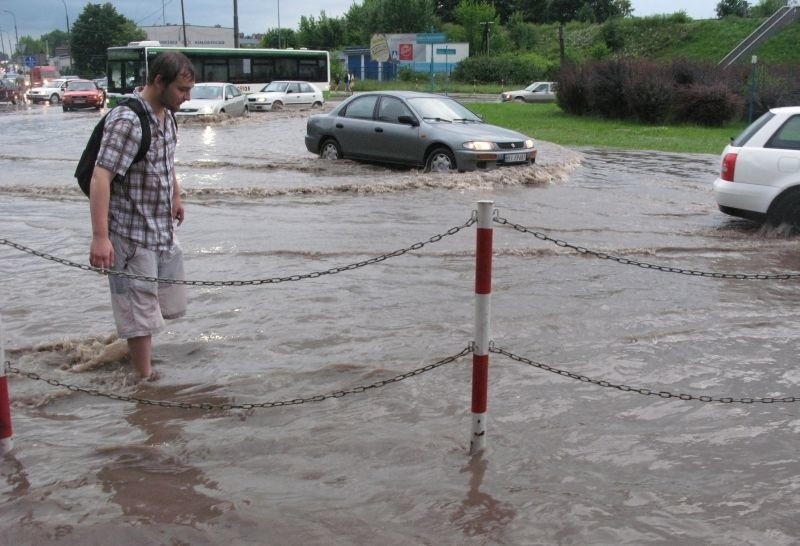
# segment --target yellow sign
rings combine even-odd
[[[388,62],[390,57],[390,52],[388,42],[385,34],[374,34],[371,39],[370,46],[370,53],[372,60],[379,62]]]

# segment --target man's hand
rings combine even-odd
[[[113,247],[109,238],[93,237],[91,242],[90,251],[90,264],[94,267],[109,269],[113,268],[115,261],[115,255]]]
[[[181,200],[179,196],[173,199],[172,210],[172,216],[174,220],[177,220],[179,226],[181,225],[185,217],[185,211]]]

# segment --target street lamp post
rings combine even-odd
[[[19,50],[19,44],[18,40],[19,40],[18,36],[16,19],[15,14],[9,10],[4,10],[4,12],[11,14],[14,22],[15,38],[16,43],[15,44],[15,48],[18,54]],[[14,52],[15,51],[12,51],[12,56]]]
[[[277,11],[278,33],[278,49],[282,48],[281,47],[281,34],[280,13],[280,0],[277,0]]]
[[[70,30],[70,26],[67,8],[65,0],[62,0],[63,6],[64,4],[66,22],[67,34],[68,61],[71,68],[71,45]]]

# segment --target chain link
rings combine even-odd
[[[595,379],[563,370],[519,356],[501,348],[496,347],[490,342],[489,352],[503,355],[515,361],[565,377],[607,388],[611,388],[626,392],[630,392],[650,396],[656,396],[666,399],[676,398],[684,401],[717,402],[726,404],[739,403],[743,404],[764,403],[789,403],[800,402],[800,397],[796,396],[777,398],[773,397],[753,398],[749,397],[743,398],[723,397],[701,396],[663,391],[655,391],[645,388],[637,388],[622,384],[615,384],[608,381]]]
[[[477,220],[474,214],[471,218],[463,224],[449,229],[445,232],[433,236],[424,241],[414,243],[408,247],[396,250],[362,261],[321,271],[282,277],[277,277],[262,279],[218,281],[165,279],[94,267],[54,256],[5,239],[0,239],[0,244],[5,245],[38,257],[64,265],[105,275],[111,275],[149,282],[156,282],[164,284],[199,286],[251,286],[305,280],[345,272],[381,262],[405,254],[410,251],[418,250],[429,244],[441,241],[445,237],[454,235],[460,231],[473,225]]]
[[[558,240],[540,232],[535,231],[521,225],[513,223],[502,217],[493,218],[496,223],[507,225],[520,232],[530,234],[540,240],[552,243],[560,247],[571,249],[579,253],[592,256],[601,259],[614,261],[624,265],[631,265],[645,269],[691,276],[743,280],[785,280],[800,279],[800,274],[731,274],[703,271],[658,265],[612,255],[607,253],[591,250],[585,247],[574,245],[562,240]]]
[[[71,391],[114,400],[152,406],[192,410],[196,409],[209,411],[243,409],[270,408],[303,404],[313,402],[319,402],[332,398],[340,398],[352,394],[362,393],[372,389],[376,389],[414,377],[455,361],[461,358],[472,351],[471,344],[458,353],[436,362],[403,374],[367,385],[356,386],[351,388],[318,395],[281,401],[236,404],[230,403],[221,404],[180,402],[161,400],[155,400],[104,392],[97,389],[68,384],[55,379],[43,377],[34,372],[25,372],[11,365],[9,361],[5,361],[5,369],[7,373],[13,373],[32,380],[41,381],[56,387],[66,388]]]

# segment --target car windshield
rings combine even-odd
[[[218,86],[195,86],[191,91],[191,99],[218,99],[222,97],[222,88]]]
[[[288,82],[272,82],[263,88],[262,87],[261,92],[285,92],[288,86]]]
[[[96,89],[95,83],[85,82],[73,82],[68,85],[67,91],[87,91]]]
[[[417,97],[408,99],[408,103],[421,118],[429,120],[448,122],[483,122],[478,116],[459,103],[451,99],[440,98],[436,97]]]

